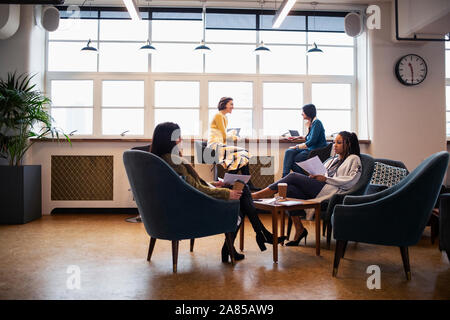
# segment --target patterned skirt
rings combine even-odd
[[[245,166],[249,163],[249,155],[248,151],[243,148],[234,146],[228,146],[223,144],[217,143],[213,143],[207,146],[216,151],[218,162],[220,164],[227,170],[237,170]]]

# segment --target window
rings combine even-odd
[[[317,116],[322,122],[324,126],[326,136],[330,136],[337,132],[339,132],[344,130],[351,131],[351,84],[320,83],[312,83],[312,101],[315,105],[317,110]]]
[[[277,83],[267,82],[263,84],[263,115],[264,121],[263,126],[265,135],[279,136],[285,133],[289,130],[296,130],[303,131],[303,119],[301,113],[301,106],[303,106],[303,83]]]
[[[240,127],[240,136],[255,137],[255,133],[278,136],[293,128],[305,134],[301,108],[305,103],[315,103],[328,135],[341,130],[355,130],[354,115],[357,101],[355,89],[356,77],[356,41],[344,33],[343,18],[347,12],[331,12],[313,17],[311,12],[292,12],[277,31],[271,29],[273,11],[221,9],[207,9],[205,41],[212,51],[205,56],[193,50],[203,38],[202,12],[199,8],[151,8],[140,13],[144,20],[136,22],[130,20],[127,11],[116,8],[96,8],[80,12],[82,19],[71,19],[63,8],[59,30],[48,34],[46,83],[53,101],[51,110],[57,124],[68,133],[95,137],[129,135],[151,137],[156,124],[167,121],[179,123],[183,134],[206,137],[209,123],[216,112],[219,99],[224,96],[233,97],[235,109],[227,115],[229,128]],[[271,54],[258,56],[253,51],[261,40],[270,48]],[[157,50],[150,55],[139,51],[149,38]],[[98,48],[98,54],[87,54],[81,50],[90,38],[92,47]],[[305,55],[314,42],[323,50],[325,54]],[[450,74],[447,61],[446,73]]]
[[[222,97],[232,97],[233,99],[234,109],[231,114],[227,114],[228,120],[228,128],[241,128],[240,136],[251,136],[253,127],[252,123],[253,107],[253,82],[209,82],[209,112],[208,123],[210,123],[215,115],[218,111],[217,107],[218,103]]]
[[[51,83],[51,95],[52,105],[51,114],[54,120],[54,126],[60,128],[65,132],[80,135],[87,135],[92,134],[93,126],[93,80],[53,80]]]
[[[180,127],[182,135],[199,135],[199,108],[200,104],[199,95],[199,82],[195,81],[155,81],[155,96],[154,100],[155,116],[155,126],[160,123],[169,121],[177,123]]]
[[[116,135],[120,134],[135,135],[144,135],[144,81],[103,81],[102,86],[102,133],[105,135]]]

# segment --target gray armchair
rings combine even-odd
[[[449,155],[445,150],[431,156],[425,160],[413,171],[399,183],[383,191],[371,195],[361,196],[349,196],[345,197],[343,204],[335,207],[332,220],[336,242],[333,276],[337,275],[339,261],[344,255],[347,242],[352,241],[373,244],[396,246],[400,247],[405,272],[407,279],[411,279],[409,260],[408,247],[416,244],[420,239],[438,197],[442,182],[448,165]]]
[[[123,160],[131,187],[134,196],[146,230],[150,237],[150,243],[147,260],[150,261],[156,239],[172,240],[173,272],[177,272],[178,246],[179,241],[185,239],[192,239],[225,233],[230,252],[232,251],[231,233],[236,230],[239,210],[239,201],[228,201],[215,199],[199,191],[188,184],[162,159],[151,153],[135,150],[124,151]],[[234,261],[232,254],[232,265]]]

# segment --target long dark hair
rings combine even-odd
[[[359,141],[356,134],[352,132],[344,131],[342,131],[338,134],[342,137],[344,145],[344,155],[342,158],[344,161],[349,155],[354,154],[360,157],[360,150]]]
[[[165,122],[157,125],[155,129],[153,134],[151,152],[156,155],[160,157],[164,154],[171,153],[176,145],[176,141],[180,136],[180,128],[178,124],[170,122]],[[179,130],[176,132],[174,131]]]
[[[229,97],[222,97],[219,102],[218,105],[218,110],[220,111],[226,109],[226,106],[229,101],[233,100],[233,98]]]

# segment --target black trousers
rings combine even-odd
[[[265,229],[265,228],[258,216],[256,209],[254,206],[249,187],[245,185],[242,191],[242,194],[240,200],[240,210],[241,224],[243,221],[245,216],[247,216],[250,222],[255,233],[258,233]],[[239,225],[237,229],[239,229]]]

